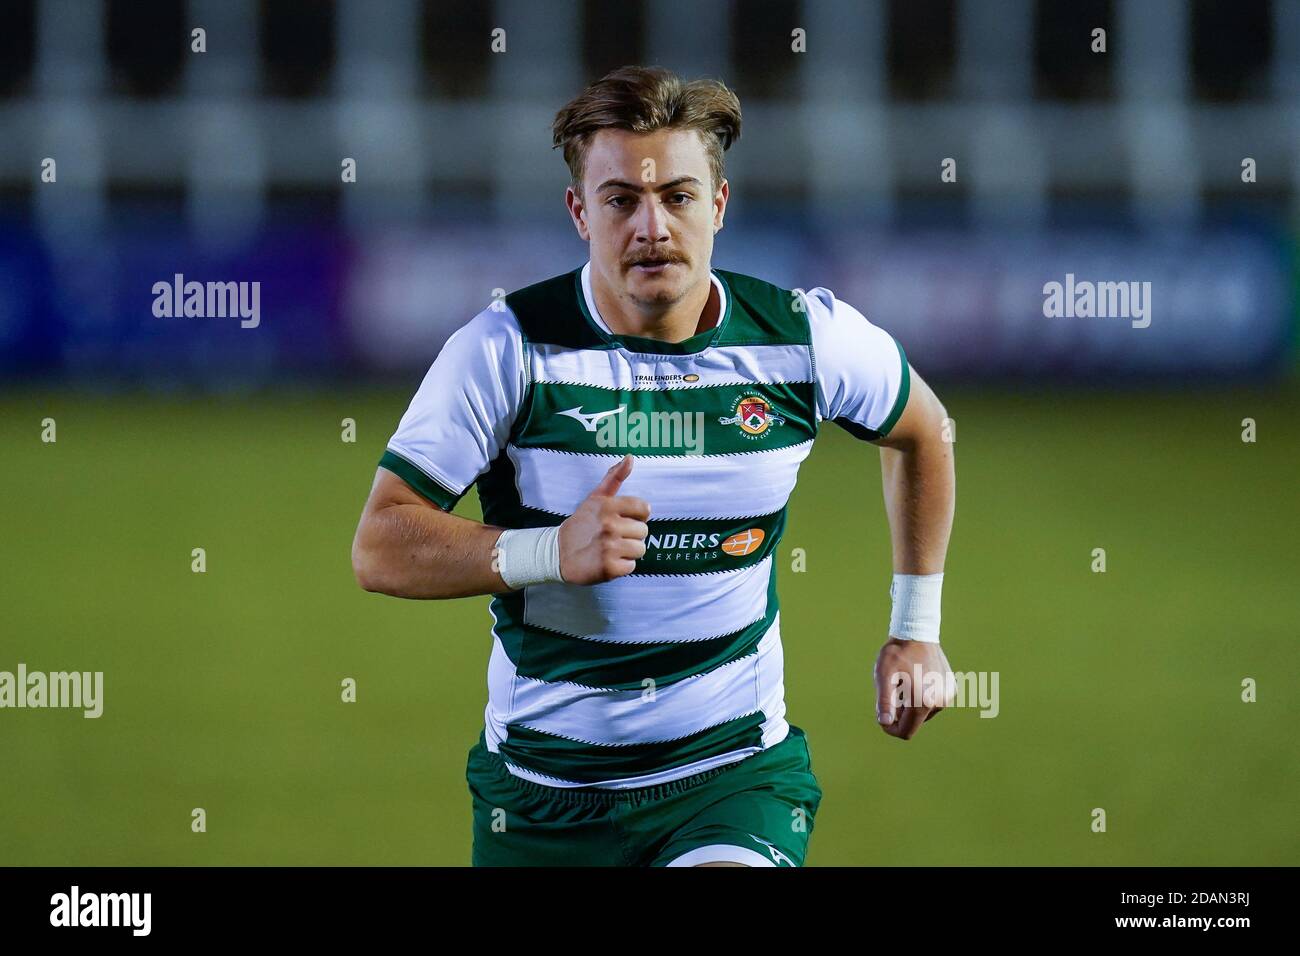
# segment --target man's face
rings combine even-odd
[[[693,130],[661,130],[647,134],[604,128],[595,135],[586,158],[582,199],[570,187],[565,198],[581,237],[590,243],[592,267],[618,296],[649,307],[670,306],[708,278],[714,234],[722,225],[729,187],[724,179],[715,195],[712,189],[710,167],[701,135]]]

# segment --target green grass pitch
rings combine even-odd
[[[1294,386],[1274,391],[1016,393],[939,389],[957,426],[958,507],[944,590],[944,645],[954,670],[999,672],[1000,715],[984,720],[974,708],[943,712],[908,743],[885,736],[873,723],[872,663],[887,626],[890,555],[876,450],[828,425],[803,468],[779,555],[788,719],[806,729],[824,798],[812,838],[809,865],[1073,864],[1168,865],[1293,864],[1300,858],[1296,680],[1300,675],[1299,498],[1300,406]],[[69,710],[0,710],[0,865],[468,864],[471,826],[464,760],[481,727],[490,639],[486,598],[416,603],[361,592],[350,571],[349,545],[380,454],[410,395],[395,391],[196,400],[18,392],[0,396],[1,501],[0,670],[104,670],[104,716],[91,720]],[[191,573],[191,548],[206,549],[207,573]],[[1242,418],[1257,420],[1258,442],[1241,442]],[[44,417],[56,418],[57,443],[40,442]],[[357,442],[340,441],[342,418],[357,420]],[[340,682],[356,679],[357,703],[341,702]],[[207,811],[207,833],[190,831],[194,807]],[[1258,702],[1241,702],[1241,682],[1257,680]],[[1107,833],[1091,832],[1092,810],[1106,810]],[[791,549],[804,548],[806,571],[791,572]],[[1096,547],[1106,549],[1107,572],[1090,571]],[[457,512],[478,517],[472,493]]]

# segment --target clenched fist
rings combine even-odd
[[[954,703],[955,679],[943,650],[939,644],[890,637],[881,649],[875,665],[874,673],[877,695],[876,710],[878,723],[887,735],[910,741],[923,723]]]
[[[558,532],[561,573],[565,582],[585,585],[596,584],[629,574],[635,569],[635,561],[646,553],[645,539],[648,532],[649,504],[641,498],[616,494],[632,470],[633,456],[626,455],[618,463],[611,467],[574,513],[561,524]]]

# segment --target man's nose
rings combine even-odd
[[[656,242],[667,240],[669,236],[667,228],[667,212],[659,201],[658,196],[649,196],[638,208],[636,219],[636,227],[637,239],[641,241]]]

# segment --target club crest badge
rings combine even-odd
[[[724,425],[735,424],[748,436],[757,438],[767,433],[771,426],[784,424],[786,420],[780,415],[766,399],[755,395],[745,395],[738,399],[733,407],[733,415],[729,417],[723,416],[719,418],[719,423]]]

